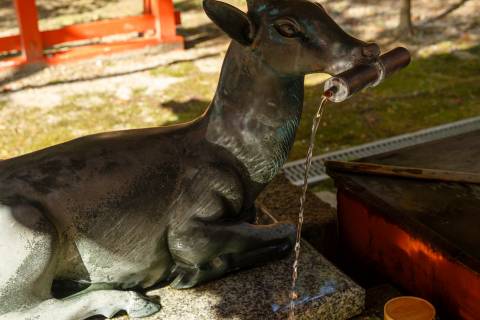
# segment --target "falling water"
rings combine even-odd
[[[296,235],[295,252],[295,258],[293,266],[292,279],[290,295],[289,320],[295,320],[295,301],[298,297],[296,290],[296,287],[298,275],[298,266],[301,243],[301,234],[303,223],[306,198],[306,194],[308,187],[308,177],[312,159],[315,141],[315,137],[323,115],[327,98],[323,96],[318,110],[313,119],[309,147],[305,164],[304,176],[304,180],[301,199],[300,197],[300,205],[299,216]]]

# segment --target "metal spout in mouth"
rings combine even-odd
[[[357,66],[339,74],[329,79],[325,82],[325,87],[324,96],[329,100],[333,102],[340,102],[344,101],[356,93],[368,87],[372,87],[376,86],[389,76],[399,70],[404,68],[409,65],[411,58],[410,52],[406,48],[398,47],[382,55],[374,62],[370,64]]]

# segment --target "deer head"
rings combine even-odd
[[[209,18],[234,40],[249,50],[272,69],[281,74],[290,75],[302,75],[318,72],[324,72],[332,74],[338,73],[357,65],[371,62],[379,56],[380,50],[378,45],[361,41],[349,35],[331,18],[320,4],[307,0],[248,0],[248,12],[246,13],[226,3],[215,0],[204,0],[204,9]]]

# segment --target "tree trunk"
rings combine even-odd
[[[413,35],[414,29],[413,31],[413,27],[411,15],[411,0],[401,0],[400,16],[398,28],[398,31],[401,36],[405,36],[407,37],[411,35]]]

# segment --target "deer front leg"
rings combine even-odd
[[[145,317],[154,314],[160,310],[159,304],[133,291],[103,290],[99,290],[86,293],[81,293],[60,300],[56,299],[49,299],[29,309],[5,314],[0,316],[0,320],[28,320],[32,319],[41,320],[73,320],[86,319],[95,315],[101,315],[108,318],[113,316],[120,311],[126,311],[130,317],[137,318]]]
[[[265,226],[242,223],[231,223],[209,222],[193,220],[176,229],[169,232],[169,247],[176,264],[176,277],[170,285],[176,288],[189,288],[201,283],[218,278],[232,271],[242,268],[266,263],[284,257],[289,254],[294,245],[295,229],[293,225],[279,223]]]

